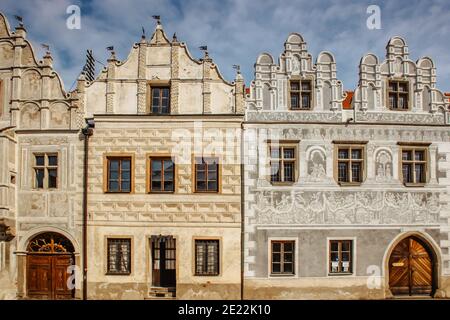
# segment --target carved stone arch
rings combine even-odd
[[[324,147],[320,146],[312,146],[307,148],[306,152],[307,166],[307,180],[315,182],[323,181],[327,176],[327,160],[326,151]]]
[[[335,59],[332,53],[327,51],[322,51],[324,52],[319,53],[317,60],[317,63],[330,64],[335,63]]]
[[[417,66],[423,69],[430,69],[434,68],[434,63],[432,59],[428,57],[424,57],[420,59],[416,62]]]
[[[362,57],[360,64],[372,65],[376,65],[380,63],[379,62],[378,58],[375,54],[369,53]]]
[[[74,236],[70,232],[65,229],[59,227],[49,226],[42,226],[44,227],[39,227],[28,230],[25,234],[23,234],[18,244],[18,252],[26,252],[29,242],[37,236],[41,234],[48,233],[50,232],[60,234],[65,237],[70,241],[73,246],[74,250],[74,254],[78,254],[81,252],[81,248],[78,242]]]
[[[68,104],[63,102],[56,102],[52,104],[51,104],[49,108],[50,114],[50,119],[49,126],[50,128],[65,129],[69,129],[70,127],[70,119],[71,117],[70,112],[70,108]]]
[[[374,152],[374,169],[375,177],[376,181],[381,182],[389,182],[393,180],[394,171],[393,164],[393,156],[392,152],[389,148],[385,147],[379,147]]]
[[[4,40],[0,42],[0,67],[10,67],[13,65],[14,59],[14,45],[10,42],[12,41]]]
[[[390,290],[389,283],[389,261],[393,251],[400,242],[408,238],[413,237],[419,239],[429,249],[432,256],[433,262],[433,268],[434,280],[435,292],[434,297],[445,297],[445,294],[441,288],[442,284],[440,275],[442,274],[442,253],[440,247],[432,237],[428,234],[422,231],[409,231],[403,232],[397,235],[390,243],[387,247],[384,254],[382,264],[382,269],[381,271],[384,278],[384,285],[386,298],[394,296]]]
[[[288,37],[286,41],[287,43],[294,44],[301,44],[305,42],[302,36],[298,33],[291,33]]]
[[[31,100],[37,100],[41,98],[42,77],[38,69],[30,68],[25,71],[22,75],[21,82],[21,87],[22,99]]]
[[[274,59],[273,58],[270,54],[266,53],[261,53],[263,54],[260,54],[257,60],[257,64],[261,64],[270,65],[274,63]]]
[[[41,121],[40,108],[38,104],[34,102],[25,102],[20,108],[20,117],[19,128],[22,129],[40,129],[41,127]]]

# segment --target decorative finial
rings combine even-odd
[[[173,35],[172,41],[174,42],[178,42],[178,40],[175,32]]]
[[[146,38],[145,31],[144,27],[142,25],[142,33],[141,38],[144,39]]]
[[[24,26],[23,21],[23,17],[18,15],[14,15],[14,17],[19,23],[19,27],[23,27]]]
[[[240,70],[240,65],[233,65],[233,69],[237,70],[237,73],[240,74],[241,73]]]
[[[159,15],[153,15],[152,18],[156,20],[158,25],[162,24],[161,23],[160,19],[161,21],[161,16]]]

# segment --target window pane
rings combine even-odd
[[[294,91],[298,91],[299,89],[299,82],[293,81],[290,82],[291,86],[291,90]]]
[[[287,273],[293,273],[293,264],[291,263],[285,263],[284,266],[284,272]]]
[[[56,188],[57,186],[57,169],[48,169],[48,188]]]
[[[425,152],[421,150],[416,150],[415,153],[415,160],[418,161],[425,161]]]
[[[110,180],[117,180],[119,179],[119,175],[118,171],[110,171]]]
[[[347,149],[339,149],[338,154],[338,158],[341,159],[349,159],[349,150]]]
[[[294,157],[294,149],[292,148],[284,148],[284,158],[287,159],[293,159]]]
[[[350,261],[350,253],[348,252],[342,252],[342,261]]]
[[[398,99],[398,108],[403,109],[407,109],[408,107],[407,100],[407,96],[403,95],[400,95]]]
[[[361,149],[352,149],[352,159],[362,159],[362,153]]]
[[[280,167],[278,162],[272,162],[271,165],[271,181],[273,182],[277,182],[281,181],[281,176]]]
[[[42,166],[45,165],[45,160],[44,156],[35,156],[36,161],[36,165],[38,166]]]
[[[342,244],[342,250],[345,251],[350,251],[350,242],[348,241],[343,241]]]
[[[395,95],[389,95],[389,104],[391,109],[395,109],[399,108],[397,106],[397,96]]]
[[[275,262],[280,262],[281,260],[281,254],[279,253],[273,253],[272,257],[272,261]]]
[[[415,182],[413,180],[412,168],[412,164],[403,164],[402,168],[403,180],[404,183],[411,183]]]
[[[284,262],[293,262],[293,254],[291,253],[285,253],[284,256]]]
[[[338,251],[339,247],[339,245],[337,241],[332,241],[331,244],[331,251]]]
[[[361,182],[361,163],[352,163],[352,182]]]
[[[278,242],[272,242],[272,251],[275,252],[281,252],[281,244]]]
[[[122,171],[122,180],[130,180],[130,171]]]
[[[153,98],[158,98],[159,100],[160,94],[160,89],[158,88],[153,88],[152,90],[152,94]]]
[[[402,160],[412,160],[412,151],[402,151]]]
[[[280,158],[280,149],[278,148],[271,148],[271,158],[277,159]]]
[[[278,263],[273,263],[272,266],[272,272],[275,273],[280,273],[281,271],[280,264]]]
[[[110,170],[117,171],[119,170],[119,160],[110,160],[110,167],[109,165]]]
[[[338,252],[332,252],[331,255],[331,261],[339,261],[339,256]]]
[[[167,191],[173,191],[174,189],[174,185],[172,181],[165,181],[164,184],[164,190]]]
[[[109,181],[109,189],[107,190],[114,192],[118,192],[119,190],[119,185],[118,181]]]
[[[131,161],[129,160],[122,160],[122,170],[130,170]]]
[[[205,181],[206,179],[206,175],[204,171],[201,171],[197,172],[197,180],[200,181]]]
[[[415,167],[416,183],[425,183],[426,181],[426,175],[425,168],[425,164],[416,164]]]
[[[208,174],[208,180],[217,180],[217,171],[209,171]]]
[[[154,191],[161,191],[161,181],[156,181],[152,180],[151,189]]]
[[[43,188],[44,186],[44,169],[35,169],[36,189],[37,188]]]
[[[299,108],[299,102],[298,95],[296,94],[291,94],[291,108],[294,109]]]
[[[302,96],[302,108],[307,109],[311,108],[310,107],[310,96],[309,92],[308,94],[303,93]]]
[[[392,82],[389,82],[389,90],[392,91],[396,91],[396,83]]]
[[[197,181],[197,190],[201,191],[205,191],[206,189],[206,182],[202,181]]]
[[[302,83],[302,91],[310,91],[311,89],[311,83],[309,81],[305,81],[303,82]]]
[[[338,165],[338,181],[341,182],[347,182],[349,181],[348,172],[348,164],[345,162],[339,162]]]
[[[408,90],[408,85],[405,83],[399,83],[399,87],[398,91],[403,92],[407,92]]]
[[[284,165],[284,181],[289,182],[293,182],[294,180],[294,163],[292,162],[285,162]]]
[[[169,88],[163,88],[162,91],[162,96],[163,98],[167,98],[168,100],[170,93],[170,92]]]
[[[122,181],[121,186],[121,191],[128,192],[130,191],[130,182],[128,181]]]
[[[292,242],[285,242],[284,245],[284,251],[287,252],[293,252],[294,243]]]
[[[164,175],[164,180],[167,181],[173,181],[173,171],[167,171],[169,172],[165,172]]]
[[[57,156],[48,156],[48,165],[52,166],[56,166],[58,165]]]
[[[172,160],[164,160],[164,171],[173,171],[173,164]]]
[[[217,182],[215,181],[209,181],[208,184],[208,191],[217,191]]]

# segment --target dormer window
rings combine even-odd
[[[167,87],[161,87],[163,86],[159,87],[152,87],[151,90],[151,113],[154,114],[169,114],[170,112],[170,89],[167,85]]]
[[[408,110],[409,106],[408,102],[409,93],[408,82],[404,81],[389,81],[388,98],[389,96],[389,108],[392,110]]]
[[[309,80],[290,80],[290,110],[311,110],[312,90],[312,82]]]

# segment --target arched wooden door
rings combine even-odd
[[[72,244],[68,239],[61,235],[56,233],[45,233],[37,236],[30,241],[27,248],[27,297],[33,299],[72,299],[74,296],[74,289],[69,287],[67,282],[72,273],[68,267],[74,264],[74,248]]]
[[[431,295],[433,290],[434,274],[434,264],[433,257],[429,248],[424,242],[414,237],[408,237],[400,242],[393,250],[389,260],[389,284],[391,292],[395,295]]]

